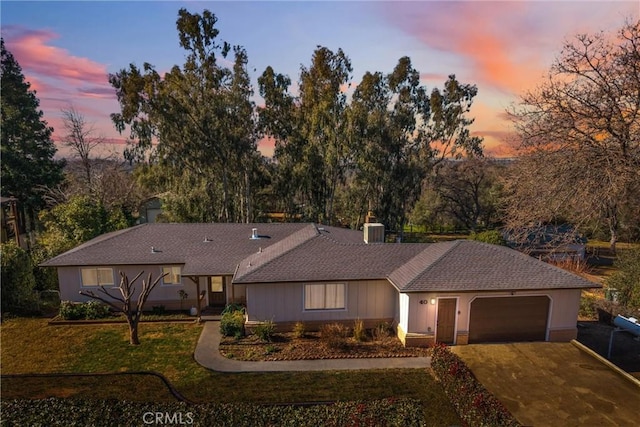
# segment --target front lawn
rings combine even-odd
[[[1,356],[1,370],[3,374],[71,372],[119,372],[137,370],[152,370],[164,374],[182,395],[195,402],[297,403],[308,402],[367,400],[391,398],[408,398],[421,400],[428,425],[451,425],[461,423],[439,386],[427,371],[413,369],[395,370],[305,372],[255,373],[228,374],[208,371],[193,360],[193,352],[202,328],[198,324],[168,323],[164,324],[148,323],[140,325],[141,346],[129,346],[127,325],[95,325],[49,326],[46,319],[15,318],[4,321],[0,329],[2,339]],[[57,377],[26,381],[2,379],[2,400],[30,396],[37,399],[48,396],[97,399],[126,399],[132,392],[131,385],[120,384],[106,377],[88,377],[77,383]],[[134,390],[138,397],[147,396],[153,401],[171,399],[158,397],[158,383],[150,377],[148,382],[140,378]]]

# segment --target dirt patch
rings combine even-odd
[[[424,348],[405,348],[396,336],[383,337],[375,340],[370,338],[364,341],[357,341],[352,338],[346,338],[341,342],[330,345],[321,338],[320,333],[312,332],[307,334],[302,338],[298,338],[292,333],[277,333],[270,342],[261,341],[255,334],[237,340],[232,337],[223,337],[220,344],[220,351],[223,356],[237,360],[254,361],[308,360],[329,359],[362,358],[415,357],[428,356],[428,350]]]
[[[631,334],[627,332],[615,332],[613,338],[612,348],[610,361],[619,367],[637,378],[640,378],[640,341]],[[615,327],[598,321],[580,321],[578,324],[578,333],[577,340],[603,357],[607,358],[612,331],[616,329]]]

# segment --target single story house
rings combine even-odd
[[[196,305],[198,294],[205,305],[222,306],[228,303],[246,304],[246,322],[249,327],[272,319],[280,328],[288,328],[301,321],[311,330],[327,322],[352,323],[361,318],[369,328],[384,321],[393,324],[401,341],[408,346],[422,346],[440,342],[451,344],[516,341],[567,341],[575,338],[581,290],[600,286],[573,274],[506,247],[465,240],[429,244],[384,243],[384,227],[380,224],[366,224],[363,232],[314,224],[293,223],[237,224],[154,224],[141,225],[100,236],[47,261],[42,266],[57,267],[62,300],[85,301],[79,290],[95,289],[97,285],[118,286],[118,271],[132,277],[142,271],[155,275],[168,274],[150,295],[147,306],[162,305],[168,308]],[[186,301],[180,301],[180,290],[188,294]]]

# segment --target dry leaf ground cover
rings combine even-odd
[[[223,356],[237,360],[260,361],[303,360],[326,359],[361,358],[413,357],[428,356],[428,350],[423,348],[405,348],[396,336],[390,335],[375,338],[367,336],[358,341],[352,336],[329,340],[323,337],[321,332],[307,332],[301,337],[292,332],[274,334],[270,341],[265,341],[254,335],[248,335],[239,339],[232,337],[223,337],[220,344],[220,351]]]

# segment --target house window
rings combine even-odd
[[[114,286],[113,268],[81,268],[81,274],[82,286],[88,287],[91,286]]]
[[[305,287],[305,299],[304,306],[305,310],[320,310],[343,309],[345,308],[345,284],[307,284]]]
[[[164,284],[173,285],[181,285],[181,266],[169,266],[167,267],[163,267],[162,271],[164,276],[163,281]]]
[[[210,279],[210,286],[211,292],[223,292],[223,277],[221,276],[211,276]]]

